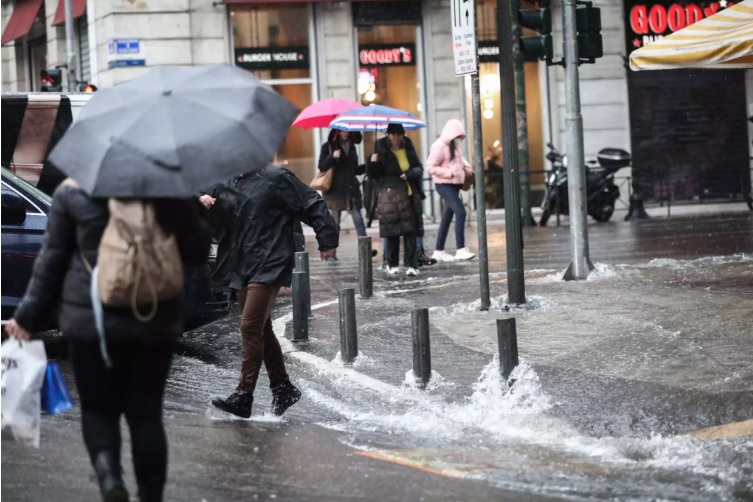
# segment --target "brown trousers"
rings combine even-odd
[[[236,297],[243,310],[241,316],[242,358],[241,379],[236,391],[240,395],[248,394],[252,395],[256,386],[262,362],[264,363],[272,388],[288,380],[280,345],[272,329],[271,312],[280,288],[276,286],[259,283],[250,283],[245,290],[236,291]]]

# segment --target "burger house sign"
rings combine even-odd
[[[676,1],[662,1],[650,2],[639,0],[627,0],[625,3],[627,45],[628,54],[634,50],[657,40],[712,15],[735,4],[731,1],[721,0],[717,2],[703,3],[695,3]]]

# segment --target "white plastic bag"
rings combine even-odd
[[[13,339],[9,339],[2,343],[1,352],[2,378],[2,431],[9,431],[16,440],[38,448],[40,436],[41,393],[47,362],[46,352],[42,341],[19,342]]]

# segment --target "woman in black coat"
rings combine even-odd
[[[418,276],[417,247],[417,235],[419,228],[416,212],[416,200],[420,200],[422,192],[420,185],[423,173],[423,168],[411,140],[405,136],[404,128],[398,124],[389,124],[386,136],[376,142],[374,151],[367,166],[367,175],[379,185],[375,209],[380,227],[380,237],[387,239],[386,257],[388,266],[386,272],[390,275],[399,275],[399,245],[401,235],[404,241],[404,257],[405,275],[410,276]]]
[[[162,399],[176,339],[183,331],[182,302],[180,297],[160,302],[153,320],[142,322],[135,318],[131,308],[113,308],[104,306],[104,330],[112,368],[106,368],[99,343],[90,294],[91,276],[83,260],[96,265],[99,244],[109,218],[107,199],[92,198],[74,184],[64,183],[54,192],[45,240],[34,266],[33,274],[24,297],[6,328],[9,335],[21,339],[27,339],[38,330],[45,317],[56,310],[61,333],[68,338],[74,375],[81,405],[81,417],[84,440],[98,479],[103,499],[128,501],[128,495],[122,480],[120,458],[120,416],[125,414],[131,433],[133,459],[140,501],[162,501],[167,468],[167,445],[162,420]],[[183,263],[200,264],[206,261],[210,243],[210,230],[200,217],[201,208],[196,200],[179,200],[155,199],[156,218],[165,232],[176,236]]]

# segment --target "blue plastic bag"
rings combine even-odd
[[[46,368],[44,381],[42,389],[42,409],[46,412],[52,415],[58,414],[70,409],[74,406],[70,394],[57,363],[53,362],[48,362]]]

